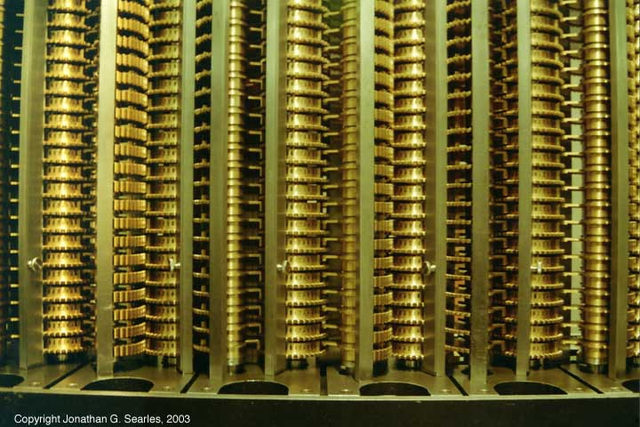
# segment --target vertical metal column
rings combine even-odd
[[[374,44],[375,34],[374,24],[375,8],[375,0],[363,0],[359,2],[358,21],[359,52],[360,56],[359,71],[360,76],[358,111],[359,120],[358,167],[358,209],[359,213],[358,248],[358,279],[357,322],[358,328],[355,376],[357,380],[371,379],[373,372],[373,357],[374,263],[374,145],[375,127],[374,122],[375,66],[374,62],[375,48]]]
[[[471,17],[472,27],[471,31],[472,91],[472,208],[471,255],[472,259],[471,276],[471,322],[470,373],[471,391],[475,393],[486,386],[488,362],[489,295],[490,287],[489,273],[490,269],[490,247],[489,242],[490,224],[490,183],[489,162],[490,114],[491,107],[489,90],[490,86],[489,51],[489,9],[488,0],[475,0],[471,6]]]
[[[212,31],[211,108],[210,167],[211,190],[210,205],[210,297],[210,376],[211,381],[223,381],[226,375],[227,341],[226,333],[227,301],[226,289],[227,277],[227,188],[228,154],[228,62],[229,18],[230,7],[229,0],[212,2]]]
[[[193,264],[193,200],[194,196],[193,175],[194,114],[195,104],[195,50],[196,28],[196,0],[183,0],[182,9],[181,82],[180,92],[181,96],[179,138],[180,143],[179,164],[180,171],[179,216],[179,248],[180,252],[179,295],[179,357],[178,368],[184,374],[191,374],[193,370],[193,334],[192,323],[193,313],[192,309],[193,303],[192,284]]]
[[[114,220],[113,210],[114,206],[114,153],[115,111],[116,63],[117,7],[117,2],[110,0],[101,0],[99,48],[99,73],[97,150],[96,155],[97,161],[96,194],[96,333],[97,359],[97,373],[99,377],[108,377],[113,375],[115,358],[113,348],[114,334],[113,307],[113,242]]]
[[[609,357],[608,375],[612,378],[620,377],[626,371],[628,314],[629,254],[629,131],[627,42],[626,25],[626,5],[624,1],[610,0],[609,3],[611,87],[611,173],[612,183],[611,187],[612,217],[611,240],[611,272],[609,322]]]
[[[41,274],[42,258],[42,187],[44,123],[44,84],[46,36],[47,0],[27,0],[25,4],[22,61],[19,152],[19,209],[18,232],[19,262],[19,361],[20,368],[25,369],[43,363],[43,330],[42,319],[43,315]]]
[[[265,311],[265,374],[271,378],[286,368],[285,351],[285,289],[281,275],[287,270],[285,263],[285,180],[286,98],[286,75],[287,3],[276,0],[267,0],[268,17],[267,21],[266,62],[266,125],[265,138],[266,142],[265,163],[265,291],[264,299]]]
[[[446,0],[432,0],[427,2],[425,14],[425,33],[427,47],[426,76],[426,105],[431,106],[427,110],[426,122],[427,126],[426,135],[427,142],[426,155],[427,180],[425,185],[426,205],[426,230],[425,257],[429,264],[425,267],[426,283],[424,314],[424,334],[425,338],[423,350],[424,355],[423,370],[439,376],[445,374],[445,345],[446,235],[447,119],[447,52],[446,45],[447,27]]]
[[[532,83],[531,26],[531,9],[530,0],[517,0],[517,39],[518,77],[518,193],[518,246],[517,337],[516,360],[516,380],[526,380],[529,365],[531,312],[532,236]]]

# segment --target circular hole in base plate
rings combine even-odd
[[[621,384],[629,390],[635,393],[640,393],[640,379],[633,379],[631,380],[625,381]]]
[[[378,382],[365,385],[360,388],[360,395],[363,396],[430,396],[429,391],[424,387],[415,384],[399,382]]]
[[[105,391],[114,391],[137,392],[148,392],[153,387],[153,383],[150,381],[142,379],[130,378],[114,378],[110,379],[107,379],[95,381],[85,386],[82,390]]]
[[[9,388],[13,387],[23,382],[24,378],[18,375],[10,374],[0,374],[0,387]]]
[[[567,394],[565,391],[558,387],[548,384],[530,381],[515,381],[511,382],[505,382],[497,384],[494,387],[495,391],[500,395],[562,395]]]
[[[258,395],[288,395],[288,387],[280,383],[265,381],[239,381],[222,386],[218,393],[223,394]]]

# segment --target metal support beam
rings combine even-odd
[[[27,0],[25,3],[24,20],[20,106],[19,167],[18,247],[19,283],[19,364],[21,369],[26,369],[43,363],[43,317],[41,271],[37,266],[42,264],[42,198],[44,119],[44,84],[46,41],[47,0]]]
[[[373,358],[374,262],[374,224],[375,220],[374,199],[374,144],[375,126],[374,122],[375,102],[374,98],[375,92],[375,48],[374,43],[375,35],[374,20],[375,12],[374,5],[376,0],[363,0],[359,2],[358,21],[358,31],[360,55],[359,72],[359,133],[358,156],[359,163],[358,178],[359,211],[358,252],[358,285],[357,317],[358,332],[356,350],[355,378],[360,381],[370,379],[373,372]]]
[[[472,394],[486,387],[488,362],[489,298],[490,285],[489,281],[490,261],[489,228],[490,218],[490,164],[489,160],[490,114],[489,24],[488,0],[477,0],[471,3],[472,89],[472,241],[471,255],[472,259],[471,274],[471,333],[470,356],[470,381]]]
[[[193,370],[193,331],[192,326],[193,310],[192,280],[193,268],[193,208],[194,190],[193,181],[194,169],[193,161],[195,92],[195,74],[196,0],[183,0],[182,9],[182,26],[180,100],[180,123],[178,140],[180,145],[179,162],[180,191],[179,196],[179,248],[180,252],[179,259],[180,264],[179,281],[179,357],[178,368],[184,374],[191,374]]]
[[[223,381],[226,375],[227,343],[226,327],[227,309],[227,227],[228,143],[228,96],[229,20],[230,7],[229,0],[212,2],[212,57],[217,59],[212,61],[211,78],[211,125],[210,178],[211,182],[210,213],[210,321],[210,339],[209,376],[212,381]]]
[[[518,284],[516,370],[516,380],[525,380],[529,368],[531,315],[532,233],[532,102],[532,65],[531,42],[531,6],[529,0],[517,0],[517,24],[518,92],[518,160],[519,164],[518,177]]]
[[[611,188],[612,216],[611,239],[611,271],[609,325],[609,357],[608,375],[612,378],[623,376],[626,370],[626,353],[628,320],[629,250],[629,133],[627,39],[626,26],[626,6],[624,1],[609,0],[609,6],[611,105],[611,154],[612,158],[611,171],[612,184]]]
[[[424,315],[425,322],[424,329],[425,340],[423,350],[424,356],[423,369],[436,375],[445,375],[445,347],[446,263],[446,232],[447,122],[447,53],[446,46],[447,28],[446,0],[433,0],[427,2],[425,13],[425,30],[427,58],[426,67],[426,105],[431,106],[427,111],[426,150],[427,168],[425,189],[426,201],[426,260],[436,267],[434,273],[428,275],[425,281],[426,285]]]
[[[282,274],[278,270],[278,264],[282,264],[285,259],[285,233],[286,226],[285,209],[285,172],[286,114],[286,73],[287,3],[276,0],[267,0],[268,17],[267,21],[266,64],[266,125],[265,136],[266,142],[265,165],[265,342],[265,374],[271,378],[286,368],[285,352],[286,348],[285,301],[286,294]]]
[[[115,109],[116,65],[117,2],[109,0],[101,0],[100,19],[99,69],[98,100],[97,163],[96,196],[96,319],[97,373],[99,377],[112,377],[114,368],[113,333],[114,324],[113,317],[113,271],[113,242],[114,220],[113,210],[114,192],[114,172],[113,168],[114,156]]]

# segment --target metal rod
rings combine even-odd
[[[180,91],[181,99],[179,138],[180,144],[180,185],[179,208],[180,256],[179,291],[180,295],[179,310],[180,316],[179,357],[178,368],[184,374],[189,374],[193,372],[193,331],[192,326],[193,310],[192,278],[193,270],[193,208],[194,190],[193,181],[194,177],[193,164],[195,89],[195,76],[196,0],[184,0],[182,6],[181,85]]]
[[[472,259],[471,274],[471,334],[470,357],[470,381],[472,393],[486,387],[488,362],[489,296],[490,287],[489,283],[490,257],[489,232],[490,212],[489,133],[490,129],[489,58],[489,21],[487,0],[476,0],[471,6],[472,109],[472,232],[471,255]]]
[[[113,214],[114,200],[114,172],[113,168],[114,156],[115,109],[116,65],[117,3],[110,0],[101,0],[100,21],[99,73],[97,151],[97,170],[96,185],[98,189],[96,201],[96,325],[97,371],[98,377],[109,377],[113,375],[115,358],[113,348],[113,330],[114,326],[113,315],[113,244],[114,218]]]
[[[531,33],[531,6],[529,0],[518,0],[517,5],[517,27],[518,87],[518,160],[519,164],[518,175],[518,251],[517,336],[516,359],[516,379],[525,381],[529,367],[531,310],[532,226],[532,80]]]
[[[611,191],[612,213],[611,244],[611,270],[609,328],[609,357],[608,375],[612,378],[622,377],[626,370],[627,345],[629,265],[629,112],[626,16],[626,6],[624,1],[609,0],[611,88],[611,143],[612,169],[611,174],[612,182]]]
[[[447,137],[447,51],[446,47],[447,27],[446,0],[427,1],[425,33],[427,46],[426,77],[426,105],[431,106],[427,111],[427,127],[426,134],[427,142],[426,155],[427,181],[425,185],[426,205],[426,259],[435,267],[435,271],[427,276],[425,280],[426,285],[424,315],[425,322],[424,331],[425,340],[423,350],[424,357],[423,369],[436,375],[445,375],[445,352],[446,258],[446,217]]]
[[[44,121],[44,81],[46,46],[47,0],[27,0],[25,4],[24,17],[21,88],[20,98],[19,177],[18,237],[19,257],[19,341],[19,365],[22,370],[43,363],[43,319],[41,269],[37,269],[38,261],[33,262],[37,256],[41,267],[42,259],[42,188]]]
[[[373,373],[373,316],[374,304],[373,300],[374,290],[374,202],[374,114],[375,72],[374,57],[375,53],[374,38],[375,0],[361,0],[359,4],[358,36],[360,53],[359,74],[359,134],[358,157],[359,161],[358,180],[359,210],[358,253],[358,285],[357,320],[358,330],[355,375],[356,380],[366,380],[371,378]]]
[[[266,64],[266,123],[265,138],[266,142],[265,165],[265,294],[264,298],[265,312],[265,374],[271,378],[286,368],[285,352],[285,288],[278,267],[285,259],[285,238],[284,231],[286,226],[285,215],[285,171],[286,101],[286,73],[287,3],[276,0],[267,0],[267,9],[270,15],[267,21]]]
[[[227,276],[227,229],[228,131],[228,59],[229,19],[230,5],[228,0],[212,2],[212,57],[217,59],[212,61],[211,78],[211,144],[210,175],[211,179],[210,216],[210,315],[210,380],[215,381],[223,381],[226,374],[227,341],[226,332],[227,304],[226,288]]]

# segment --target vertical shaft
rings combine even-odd
[[[356,361],[357,308],[356,301],[357,297],[358,259],[357,243],[358,239],[358,183],[357,179],[358,127],[358,47],[358,8],[355,0],[346,0],[341,7],[342,19],[341,35],[342,63],[341,77],[342,91],[341,101],[342,107],[341,115],[342,123],[341,135],[342,139],[341,160],[342,174],[342,245],[341,334],[341,366],[346,369],[353,369]]]
[[[243,364],[244,331],[243,282],[243,244],[244,234],[242,217],[243,201],[243,159],[246,134],[245,126],[246,116],[245,106],[246,98],[246,45],[247,41],[246,30],[247,6],[240,1],[231,0],[230,4],[229,39],[229,94],[228,127],[227,218],[227,340],[227,363],[229,367],[235,368]]]

